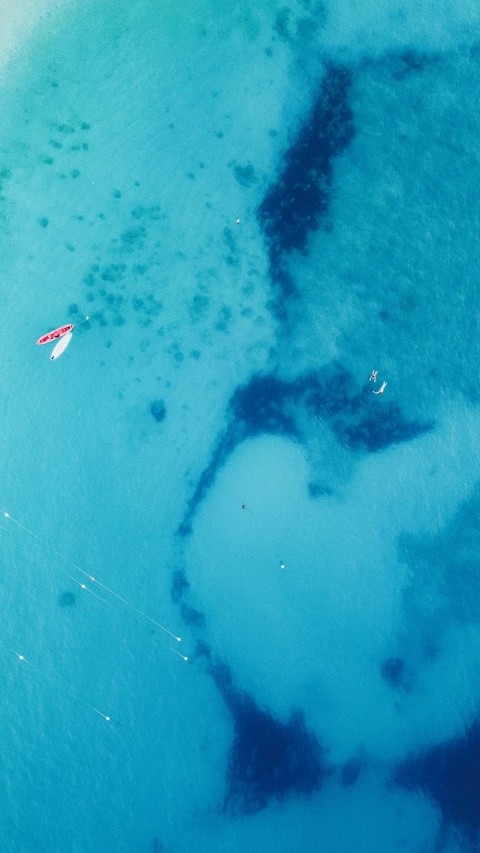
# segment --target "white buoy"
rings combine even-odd
[[[185,661],[187,661],[190,659],[186,656],[185,656],[178,652],[174,649],[170,649],[173,653],[180,657]]]

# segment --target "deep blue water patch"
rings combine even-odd
[[[326,420],[340,443],[355,451],[377,452],[394,443],[408,441],[432,429],[433,422],[407,421],[397,404],[379,399],[372,394],[368,383],[359,391],[353,377],[340,363],[332,363],[319,370],[299,377],[293,381],[284,381],[273,374],[253,376],[248,384],[237,388],[229,402],[226,429],[220,437],[207,467],[201,475],[178,532],[182,536],[190,535],[192,529],[191,522],[197,508],[212,484],[218,471],[224,464],[237,445],[246,439],[263,434],[275,434],[302,441],[302,434],[295,417],[295,407],[301,407],[312,419],[321,418]],[[310,494],[318,496],[320,487],[313,486]]]
[[[476,722],[460,737],[449,740],[421,754],[410,757],[397,767],[392,780],[392,786],[421,791],[428,796],[440,807],[443,818],[449,823],[465,833],[472,844],[477,841],[480,824],[480,723]]]
[[[422,627],[427,644],[424,650],[430,649],[431,660],[432,640],[438,635],[439,611],[441,612],[441,623],[444,627],[451,618],[462,624],[477,624],[480,605],[480,572],[478,556],[480,549],[480,485],[477,484],[468,499],[460,504],[452,518],[436,534],[415,536],[404,532],[398,539],[398,551],[400,560],[408,564],[416,583],[405,590],[404,598],[407,609],[416,613],[415,619]],[[424,606],[425,599],[430,600],[430,587],[439,593],[439,610],[434,614],[430,605]]]
[[[229,757],[224,808],[229,814],[252,814],[266,807],[272,799],[282,801],[293,795],[308,795],[320,789],[322,784],[332,771],[326,759],[326,752],[313,733],[307,729],[302,714],[293,712],[287,724],[282,723],[267,710],[258,707],[252,697],[237,688],[228,667],[222,663],[210,667],[210,672],[232,716],[234,725],[234,738]]]
[[[291,147],[287,150],[277,179],[267,192],[257,211],[257,215],[268,246],[271,279],[278,286],[283,299],[292,297],[296,293],[294,284],[282,266],[283,257],[293,250],[305,251],[309,233],[319,228],[322,219],[327,214],[333,174],[333,159],[347,147],[354,135],[353,114],[348,99],[351,82],[351,72],[343,66],[327,64],[319,95],[305,123]],[[279,300],[277,308],[282,307]]]

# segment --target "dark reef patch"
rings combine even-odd
[[[248,385],[238,388],[229,402],[229,426],[219,440],[208,465],[201,475],[192,498],[189,500],[187,512],[178,530],[179,535],[185,536],[191,534],[191,521],[195,512],[214,480],[217,472],[224,464],[237,445],[247,438],[266,432],[299,438],[299,434],[293,418],[283,413],[281,407],[290,396],[292,383],[286,383],[271,376],[254,376]]]
[[[170,592],[172,600],[175,604],[179,605],[182,619],[185,624],[195,628],[203,628],[206,623],[204,614],[200,611],[192,607],[182,600],[190,585],[185,576],[183,570],[178,569],[173,572],[172,580],[172,584]]]
[[[373,452],[381,450],[392,444],[408,441],[422,434],[431,430],[433,426],[433,422],[423,423],[416,420],[409,422],[403,417],[400,407],[393,403],[385,404],[381,411],[373,410],[374,402],[367,410],[365,406],[357,423],[346,425],[339,421],[333,425],[334,431],[338,438],[345,444],[354,449],[365,449]]]
[[[274,28],[274,32],[282,39],[287,41],[290,39],[289,26],[291,11],[287,6],[277,12],[275,20]]]
[[[114,264],[112,263],[102,269],[101,274],[101,280],[106,282],[115,283],[120,281],[124,278],[124,274],[127,268],[125,264]]]
[[[423,52],[413,49],[407,49],[400,52],[390,52],[379,58],[375,58],[369,57],[361,61],[360,68],[380,67],[386,69],[394,79],[401,82],[407,77],[414,74],[420,74],[426,70],[430,66],[435,65],[442,61],[442,56],[438,53],[429,53]]]
[[[76,595],[68,590],[60,595],[58,599],[58,603],[60,607],[67,607],[71,606],[75,603],[76,599]]]
[[[182,602],[180,608],[181,616],[185,624],[194,627],[199,628],[203,628],[206,623],[205,616],[201,612],[196,609],[191,607],[184,602]]]
[[[412,74],[417,74],[423,72],[427,66],[437,63],[441,60],[440,54],[432,54],[422,53],[413,49],[409,49],[397,54],[391,54],[387,57],[387,61],[394,79],[401,81],[406,77]]]
[[[364,766],[364,759],[360,756],[355,756],[354,758],[350,759],[342,765],[340,773],[340,783],[342,787],[347,788],[352,787],[357,781]]]
[[[389,57],[392,70],[392,75],[395,79],[400,80],[413,72],[419,72],[423,71],[429,59],[426,54],[421,54],[416,51],[411,49],[394,56]]]
[[[165,419],[166,415],[166,408],[165,404],[163,400],[159,399],[152,402],[150,406],[150,411],[156,422],[159,423]]]
[[[371,392],[368,383],[359,391],[354,388],[354,378],[339,363],[332,363],[319,371],[303,378],[306,395],[306,405],[314,414],[327,420],[338,441],[353,450],[366,450],[370,452],[378,452],[392,444],[408,441],[431,430],[434,426],[433,422],[408,421],[403,415],[399,406],[395,403],[383,401],[379,406],[378,400]]]
[[[382,662],[380,671],[383,678],[391,687],[398,687],[402,686],[402,677],[403,679],[405,665],[403,659],[396,657],[389,657]]]
[[[480,826],[480,723],[476,722],[460,737],[452,739],[425,752],[407,759],[397,767],[391,784],[395,787],[421,791],[429,796],[440,808],[444,820],[466,833],[471,843],[476,843]]]
[[[247,166],[233,165],[233,171],[236,179],[240,184],[240,185],[246,188],[250,188],[257,180],[254,168],[251,164],[245,165]]]
[[[337,440],[344,446],[356,451],[378,452],[392,444],[411,440],[433,428],[433,422],[407,421],[397,404],[378,400],[371,392],[368,383],[360,391],[355,386],[354,378],[341,364],[332,363],[319,370],[299,377],[293,381],[284,381],[273,375],[254,375],[248,384],[237,388],[229,402],[226,430],[220,437],[209,464],[200,477],[184,518],[177,532],[183,536],[191,534],[191,522],[197,507],[214,481],[217,472],[224,464],[237,445],[246,439],[262,434],[275,434],[301,441],[302,435],[295,417],[295,407],[301,407],[312,419],[321,418],[327,421]],[[319,492],[313,484],[310,489],[312,496],[327,493],[321,487]]]
[[[127,247],[132,248],[142,248],[144,244],[143,241],[147,233],[145,226],[139,226],[126,229],[120,236],[120,241]]]
[[[171,596],[174,603],[178,604],[181,600],[184,593],[189,587],[190,585],[185,576],[183,570],[178,569],[173,572],[172,581]]]
[[[332,771],[326,760],[326,752],[315,736],[308,730],[301,713],[293,713],[287,724],[282,723],[265,709],[259,708],[250,696],[236,687],[229,668],[223,664],[216,664],[209,670],[232,716],[234,725],[234,740],[230,751],[227,775],[227,788],[224,803],[224,810],[231,814],[252,814],[266,807],[272,799],[282,801],[293,795],[307,796],[318,790]]]
[[[261,376],[257,375],[252,377],[248,385],[238,388],[231,399],[229,405],[235,423],[242,424],[243,438],[251,437],[262,433],[274,433],[299,438],[299,432],[293,416],[285,413],[284,408],[288,401],[296,401],[301,393],[301,382],[285,382],[272,375]]]
[[[332,495],[332,489],[327,486],[322,485],[317,483],[308,483],[308,492],[311,498],[317,498]]]
[[[333,159],[347,147],[354,135],[353,114],[348,99],[351,82],[351,73],[347,68],[333,64],[327,64],[319,95],[304,125],[291,147],[287,150],[278,178],[266,194],[257,211],[257,215],[268,245],[271,278],[274,284],[278,285],[283,298],[290,297],[295,294],[294,285],[282,267],[282,256],[295,249],[305,251],[309,231],[318,229],[322,218],[327,214],[333,174]]]
[[[206,661],[210,661],[212,657],[212,653],[210,647],[202,640],[198,640],[196,646],[192,660],[196,661],[200,658],[204,658]]]

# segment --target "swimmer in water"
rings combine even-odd
[[[246,507],[246,506],[244,503],[242,506],[242,509],[245,509]]]
[[[370,381],[374,380],[372,381],[376,382],[378,371],[376,370],[374,370],[369,378],[369,382]]]
[[[387,382],[383,382],[382,386],[380,387],[378,391],[371,392],[374,394],[379,395],[384,393],[385,388],[387,384]]]

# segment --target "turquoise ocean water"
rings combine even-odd
[[[0,851],[58,853],[457,853],[477,850],[480,821],[480,512],[478,292],[480,12],[475,2],[387,0],[360,7],[351,0],[221,3],[216,0],[45,3],[5,8],[0,50],[0,197],[1,481],[1,580]],[[50,362],[50,348],[34,346],[40,334],[86,317],[60,361]]]

